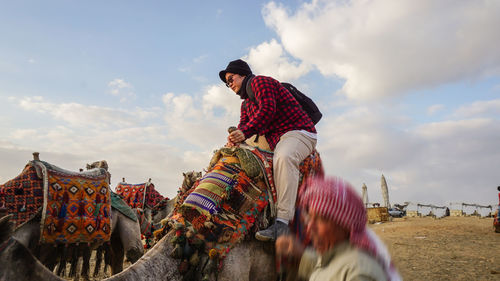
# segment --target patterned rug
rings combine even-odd
[[[115,189],[115,192],[120,195],[127,204],[132,208],[139,208],[144,209],[145,207],[152,208],[162,200],[165,199],[159,192],[155,190],[153,183],[149,182],[138,184],[131,184],[123,182],[119,182]]]
[[[136,212],[133,211],[131,207],[126,204],[120,196],[115,193],[111,191],[111,207],[117,210],[121,213],[134,221],[138,220],[136,213]]]
[[[46,243],[89,243],[97,241],[109,241],[111,233],[110,220],[111,202],[109,184],[108,185],[109,177],[107,171],[100,168],[78,173],[64,170],[43,161],[33,161],[35,165],[42,170],[43,178],[44,201],[43,208],[41,226],[42,231],[41,238],[41,242]]]
[[[8,214],[13,214],[13,221],[15,221],[16,227],[32,218],[43,206],[43,183],[42,178],[38,176],[35,168],[32,162],[29,162],[24,168],[20,175],[0,186],[0,207],[6,207]]]
[[[198,181],[184,194],[179,194],[179,201],[174,209],[173,215],[170,220],[171,225],[181,225],[186,229],[193,228],[197,238],[205,242],[206,246],[206,251],[215,250],[218,257],[223,258],[231,248],[251,233],[256,231],[256,222],[267,205],[276,201],[276,195],[272,173],[272,152],[264,151],[257,148],[244,146],[246,148],[223,148],[215,152],[205,175]],[[315,173],[319,174],[323,173],[319,155],[316,151],[301,164],[301,170],[305,173],[300,180]],[[316,172],[312,172],[307,169],[315,169]]]

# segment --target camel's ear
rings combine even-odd
[[[13,231],[14,227],[14,222],[10,219],[14,216],[11,214],[1,217],[0,220],[0,243],[9,239]]]
[[[187,173],[182,172],[184,173],[182,173],[185,178],[186,174]]]

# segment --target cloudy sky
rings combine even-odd
[[[66,169],[75,171],[94,161],[107,159],[112,177],[112,188],[123,178],[130,183],[146,182],[150,177],[162,195],[173,197],[182,180],[182,172],[193,170],[201,171],[207,166],[213,151],[226,143],[226,128],[239,122],[239,100],[217,77],[231,59],[244,58],[255,72],[292,83],[316,101],[325,116],[317,125],[319,133],[318,149],[322,156],[327,174],[340,176],[351,182],[360,192],[363,183],[367,184],[370,202],[381,201],[380,182],[382,173],[387,179],[392,203],[413,202],[439,204],[457,202],[497,204],[497,187],[500,183],[500,41],[500,1],[416,1],[412,0],[390,1],[223,1],[146,1],[4,1],[0,14],[0,184],[16,176],[37,150],[41,159]]]

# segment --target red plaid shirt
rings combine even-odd
[[[270,77],[262,76],[256,76],[252,81],[251,87],[255,95],[255,102],[246,97],[241,106],[240,122],[238,127],[247,138],[255,134],[264,135],[271,149],[274,150],[282,135],[289,131],[296,130],[304,130],[313,133],[317,133],[313,123],[307,114],[289,91],[280,84],[280,82]]]

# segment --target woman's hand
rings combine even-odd
[[[245,139],[245,137],[242,131],[238,129],[236,129],[229,134],[228,138],[228,142],[232,143],[234,145],[238,143],[240,143],[244,141]]]

